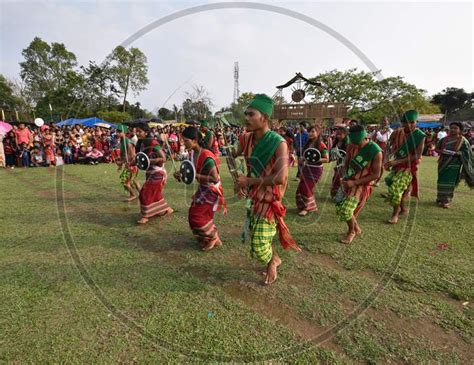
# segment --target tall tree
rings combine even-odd
[[[213,103],[208,91],[206,90],[204,86],[197,85],[193,85],[191,92],[185,92],[185,100],[182,105],[183,112],[185,119],[192,119],[197,120],[205,118],[211,114],[211,110]]]
[[[33,96],[35,100],[39,100],[47,94],[60,89],[70,87],[68,83],[74,76],[77,63],[75,54],[67,50],[64,44],[54,42],[50,45],[39,37],[35,37],[28,47],[21,52],[26,61],[20,62],[20,76]]]
[[[449,115],[453,114],[466,107],[471,107],[474,97],[474,93],[467,93],[463,88],[448,87],[440,93],[436,94],[432,97],[432,102],[438,105],[443,113],[445,113]]]
[[[126,107],[126,103],[130,90],[136,96],[147,87],[146,86],[149,82],[147,75],[148,68],[147,63],[147,59],[145,55],[140,49],[132,47],[128,50],[121,46],[117,46],[107,59],[107,63],[110,64],[112,75],[118,86],[117,91],[118,89],[123,97],[123,110],[125,113]]]
[[[361,71],[352,69],[344,71],[334,70],[320,74],[310,80],[317,82],[322,86],[308,85],[308,91],[315,102],[340,102],[345,103],[350,107],[348,116],[360,119],[368,123],[377,123],[384,115],[396,120],[404,112],[404,108],[416,108],[422,113],[431,113],[439,111],[438,107],[430,103],[424,90],[418,89],[415,85],[405,82],[402,77],[388,77],[381,80],[376,79],[376,73]]]

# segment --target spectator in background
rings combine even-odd
[[[103,156],[103,153],[96,148],[94,147],[91,152],[90,150],[86,155],[86,156],[88,159],[89,164],[96,165],[99,163]]]
[[[447,136],[447,132],[443,127],[437,134],[437,141],[439,141],[446,137]]]
[[[295,142],[295,149],[298,161],[298,169],[297,174],[295,180],[298,180],[300,176],[303,165],[303,155],[304,151],[303,149],[305,145],[309,138],[308,132],[306,130],[306,122],[301,122],[299,126],[299,131],[296,135]]]
[[[42,151],[37,147],[35,146],[32,150],[30,156],[30,167],[38,167],[45,166],[45,162],[44,160]]]
[[[23,142],[27,146],[33,143],[33,136],[31,132],[28,128],[26,128],[24,123],[19,123],[19,128],[15,130],[16,144],[19,146],[23,144]]]
[[[25,167],[23,168],[29,167],[30,163],[29,156],[29,152],[26,141],[20,144],[18,149],[17,151],[17,155],[20,165],[20,167]]]
[[[72,164],[73,162],[73,157],[72,144],[70,141],[68,144],[63,147],[63,159],[65,164]]]

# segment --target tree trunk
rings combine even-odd
[[[123,112],[127,111],[126,110],[126,99],[129,85],[130,75],[127,76],[126,86],[124,91],[123,108]]]

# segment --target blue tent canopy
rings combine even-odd
[[[99,118],[93,117],[90,118],[80,119],[71,118],[61,122],[57,123],[56,122],[56,126],[62,127],[65,126],[73,126],[78,124],[81,125],[88,127],[92,127],[99,126],[116,128],[116,125],[105,121]]]
[[[418,122],[417,125],[420,128],[428,128],[430,129],[439,128],[443,126],[443,124],[439,122]],[[395,129],[400,127],[400,124],[394,124],[390,125],[391,128]]]

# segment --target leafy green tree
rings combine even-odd
[[[133,117],[129,114],[125,112],[115,111],[100,111],[96,114],[99,118],[111,123],[122,123],[125,121],[131,121]]]
[[[440,93],[436,94],[432,97],[432,102],[440,107],[441,111],[449,115],[455,113],[464,108],[468,108],[472,107],[472,103],[474,98],[474,93],[467,93],[463,88],[448,87]]]
[[[396,121],[404,111],[414,107],[422,113],[433,113],[438,112],[439,108],[429,102],[424,90],[404,81],[402,77],[388,77],[381,80],[376,79],[377,73],[361,71],[351,69],[346,71],[333,70],[318,75],[310,80],[320,83],[320,86],[308,85],[308,93],[313,96],[313,102],[341,102],[349,105],[349,116],[367,123],[378,123],[385,115]]]
[[[118,46],[114,50],[111,55],[109,55],[106,62],[109,64],[112,76],[117,85],[116,90],[123,96],[123,110],[125,113],[126,107],[126,101],[131,90],[135,96],[136,96],[147,87],[146,86],[149,82],[147,75],[148,68],[147,63],[147,59],[145,55],[140,49],[132,47],[129,51],[122,46]]]
[[[183,114],[186,119],[190,119],[199,120],[207,117],[211,115],[211,109],[213,105],[212,99],[210,97],[208,91],[203,87],[205,86],[194,85],[192,92],[186,92],[185,95],[186,98],[182,105]]]

